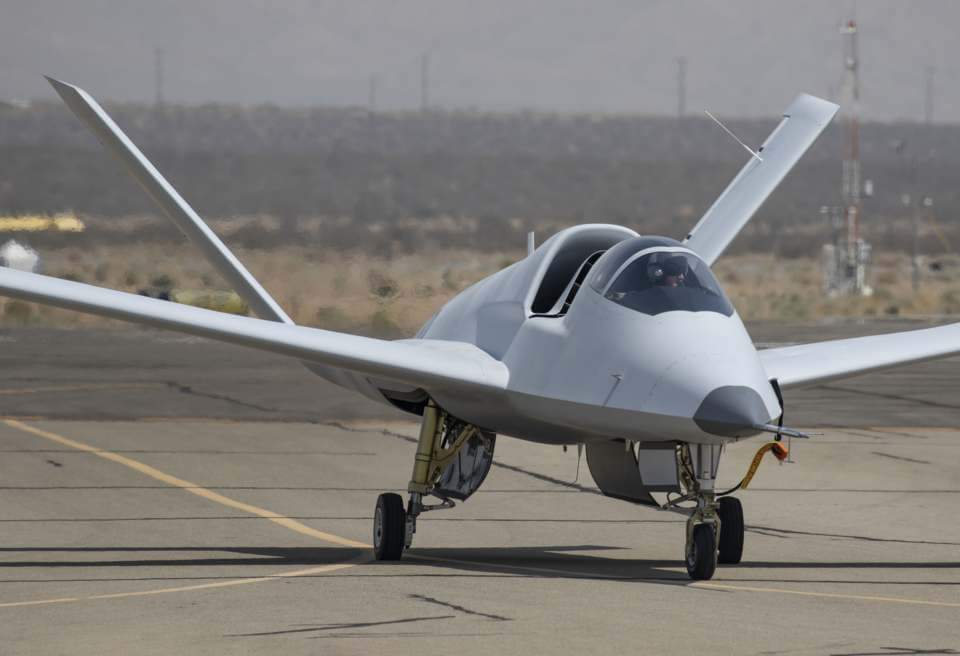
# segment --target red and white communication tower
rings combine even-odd
[[[844,75],[841,104],[845,111],[845,153],[842,165],[842,183],[841,206],[832,209],[823,207],[822,212],[830,214],[834,228],[833,243],[824,247],[825,290],[831,294],[869,295],[872,291],[867,282],[871,246],[863,240],[860,226],[862,213],[861,194],[862,185],[861,178],[859,136],[860,85],[859,74],[858,29],[855,20],[850,20],[841,27],[841,34],[843,39]]]

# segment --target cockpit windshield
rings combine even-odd
[[[678,310],[696,312],[704,311],[717,312],[730,317],[733,312],[733,308],[707,265],[697,257],[689,253],[673,251],[655,251],[639,257],[626,265],[604,293],[604,297],[626,307],[651,315]]]

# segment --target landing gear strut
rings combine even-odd
[[[417,527],[417,518],[424,512],[455,507],[453,498],[464,500],[479,488],[492,463],[495,436],[481,431],[477,427],[461,421],[443,411],[431,400],[425,405],[411,479],[408,485],[409,499],[405,509],[401,495],[385,492],[378,499],[374,517],[374,552],[376,560],[397,560],[401,558],[403,550],[410,547]],[[426,505],[423,500],[429,494],[439,498],[440,503]]]
[[[678,456],[680,478],[687,494],[671,503],[694,500],[696,505],[692,510],[686,524],[685,564],[690,577],[695,580],[708,580],[714,575],[717,564],[735,564],[741,562],[744,537],[744,527],[742,507],[738,499],[726,496],[718,497],[714,487],[722,446],[698,444],[694,445],[684,444],[679,447]]]

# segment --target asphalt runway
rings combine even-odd
[[[960,653],[960,526],[952,512],[960,491],[960,413],[956,398],[960,361],[932,363],[787,395],[788,423],[824,433],[794,446],[794,464],[765,461],[749,490],[740,494],[749,524],[743,564],[721,567],[711,582],[690,583],[681,564],[684,517],[601,497],[583,466],[578,481],[576,451],[499,439],[496,464],[480,492],[462,506],[422,517],[413,550],[399,563],[372,563],[368,549],[373,505],[379,491],[404,489],[410,473],[416,427],[403,415],[339,392],[304,372],[295,362],[167,333],[129,330],[105,332],[19,329],[0,331],[0,528],[0,653],[6,654],[511,653],[642,653],[939,654]],[[751,326],[757,341],[780,344],[923,326],[900,321],[858,325]],[[722,483],[739,480],[761,439],[732,446],[722,466]]]

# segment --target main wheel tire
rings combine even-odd
[[[403,499],[400,495],[393,493],[383,493],[378,497],[375,511],[373,533],[374,556],[376,560],[400,560],[404,548],[406,516]]]
[[[717,548],[716,533],[712,524],[700,524],[694,527],[692,543],[687,547],[686,564],[689,576],[695,580],[709,580],[715,572],[717,561]]]
[[[741,501],[734,497],[720,497],[719,502],[718,513],[721,524],[718,548],[718,562],[722,564],[737,564],[741,562],[744,542],[744,517]]]

